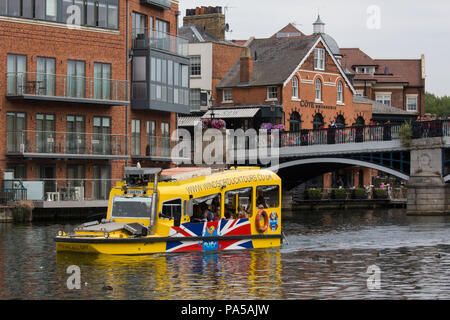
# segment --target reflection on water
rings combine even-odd
[[[74,225],[55,225],[29,224],[22,225],[0,224],[0,299],[222,299],[367,299],[380,298],[403,299],[450,299],[450,217],[407,217],[403,210],[285,213],[283,227],[288,239],[281,248],[233,252],[166,254],[143,256],[124,256],[90,255],[68,253],[56,254],[53,237],[58,230],[70,231]],[[375,264],[381,268],[381,290],[369,291],[367,287],[367,267]],[[66,283],[69,276],[66,272],[69,265],[78,265],[81,270],[81,290],[68,290]],[[110,286],[113,290],[104,290],[104,286]]]

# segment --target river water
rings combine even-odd
[[[226,300],[233,299],[398,299],[450,299],[450,217],[409,217],[400,209],[386,210],[370,210],[321,212],[285,212],[283,219],[283,229],[288,239],[281,248],[232,252],[167,254],[133,257],[121,257],[98,255],[56,254],[53,238],[58,230],[71,231],[78,222],[63,224],[0,224],[0,299],[195,299],[199,300],[214,299]],[[72,265],[79,266],[81,274],[81,289],[71,289],[66,286],[69,275],[66,269]],[[368,286],[368,278],[375,275],[367,273],[370,266],[374,266],[379,272],[379,287]]]

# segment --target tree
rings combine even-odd
[[[431,93],[426,93],[425,98],[425,109],[426,113],[435,114],[437,117],[441,117],[445,119],[449,117],[450,117],[450,97],[446,95],[441,97],[437,97],[437,96]]]

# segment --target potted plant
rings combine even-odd
[[[352,190],[352,198],[355,199],[367,199],[367,197],[366,190],[363,188],[357,188]]]
[[[340,200],[345,200],[347,197],[347,193],[346,189],[342,188],[338,188],[336,189],[332,189],[332,195],[333,199]]]
[[[387,194],[387,190],[386,189],[376,188],[375,188],[373,192],[373,195],[375,199],[386,199],[388,198]]]
[[[312,200],[321,200],[322,198],[322,191],[321,189],[313,188],[307,188],[305,191],[306,197],[307,199]]]

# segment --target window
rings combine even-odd
[[[147,125],[146,129],[147,137],[146,156],[155,156],[156,154],[156,125],[155,121],[147,121]]]
[[[36,114],[36,153],[55,153],[55,116],[52,114]]]
[[[85,152],[86,139],[85,132],[85,120],[84,116],[68,115],[66,123],[67,131],[66,148],[66,152],[70,154],[84,154]]]
[[[12,153],[16,153],[20,152],[21,153],[25,152],[26,145],[26,139],[25,135],[24,130],[26,130],[26,114],[24,113],[11,112],[7,112],[6,119],[7,143],[7,152]]]
[[[277,100],[278,98],[278,87],[274,86],[270,86],[268,87],[267,88],[267,100]]]
[[[15,94],[22,95],[26,89],[25,84],[26,84],[27,56],[19,55],[15,55],[7,54],[7,94]]]
[[[407,111],[415,112],[419,111],[418,110],[417,96],[407,96]]]
[[[252,192],[252,187],[247,187],[249,188],[244,188],[225,192],[225,218],[230,219],[245,218],[253,215]]]
[[[111,64],[103,63],[94,63],[94,98],[97,99],[109,100],[111,97]]]
[[[171,152],[170,145],[170,128],[169,123],[163,122],[161,124],[161,152],[162,156],[167,157],[169,157]]]
[[[55,65],[56,61],[54,58],[50,58],[38,57],[37,60],[36,91],[38,95],[42,95],[53,96],[55,95],[55,82],[56,78],[55,71]]]
[[[147,58],[144,56],[134,56],[132,63],[132,95],[133,99],[138,100],[146,100],[148,95],[147,92],[148,89],[147,84]],[[152,64],[152,70],[154,69]]]
[[[292,80],[292,98],[298,98],[299,96],[299,81],[297,77],[295,75]]]
[[[190,110],[193,111],[198,111],[200,110],[201,102],[201,89],[191,89],[190,92]]]
[[[93,165],[94,178],[93,183],[92,198],[96,200],[107,200],[109,197],[109,193],[111,189],[111,167],[107,165]],[[134,216],[137,213],[133,211],[127,211],[132,212]]]
[[[152,197],[129,197],[115,196],[112,206],[112,218],[120,218],[149,219],[151,214],[152,206]]]
[[[299,132],[301,129],[301,125],[302,123],[300,114],[298,112],[294,111],[291,115],[290,118],[289,123],[290,121],[290,131],[293,132]]]
[[[315,86],[315,98],[316,102],[322,102],[322,84],[320,79],[316,79]]]
[[[148,20],[146,15],[139,13],[133,12],[132,15],[132,23],[133,39],[140,38],[144,38],[148,37],[148,33],[147,22]]]
[[[70,97],[85,98],[85,62],[81,61],[69,60],[67,64],[67,95]]]
[[[258,186],[256,189],[256,205],[257,207],[261,206],[265,209],[270,208],[275,208],[279,207],[280,203],[280,189],[278,185],[272,185],[270,186]]]
[[[133,119],[132,121],[131,130],[131,151],[132,155],[140,155],[141,146],[141,131],[140,124],[141,124],[140,120]]]
[[[314,115],[313,122],[313,129],[316,130],[321,128],[325,125],[323,115],[319,113],[317,113]]]
[[[314,51],[314,69],[319,70],[325,70],[325,49],[320,48],[316,48]]]
[[[27,176],[27,165],[25,164],[12,163],[8,163],[7,165],[7,169],[13,171],[14,173],[14,179],[25,180],[26,180]]]
[[[191,68],[191,76],[201,76],[201,57],[199,56],[192,56],[191,58],[190,56]]]
[[[186,210],[187,215],[191,217],[190,222],[205,222],[205,218],[208,221],[215,221],[219,220],[222,216],[221,211],[221,194],[219,193],[189,200]],[[204,215],[206,211],[206,216]]]
[[[343,89],[343,85],[341,81],[339,81],[337,85],[337,102],[342,104],[344,101]]]
[[[93,117],[93,125],[94,133],[92,139],[93,150],[94,154],[108,155],[111,154],[111,119],[108,117]]]
[[[70,200],[82,200],[79,198],[84,198],[84,193],[79,195],[76,195],[73,189],[71,191],[70,189],[74,187],[82,187],[84,186],[85,174],[85,166],[83,165],[67,165],[67,186],[69,190],[67,190],[67,195]]]
[[[164,218],[179,220],[181,218],[182,208],[182,200],[180,199],[176,199],[168,201],[167,201],[162,204],[161,215]]]
[[[390,93],[388,94],[376,94],[376,101],[380,103],[384,104],[388,106],[391,106],[391,95]]]
[[[233,102],[233,100],[232,89],[224,89],[223,92],[223,102]]]

